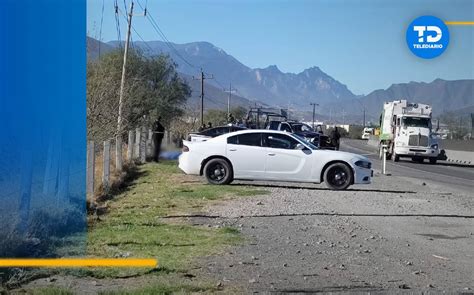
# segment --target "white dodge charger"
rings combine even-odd
[[[235,179],[320,183],[325,182],[328,187],[334,190],[343,190],[354,184],[369,184],[373,175],[371,168],[371,163],[366,157],[351,153],[328,150],[322,150],[297,135],[284,132],[267,130],[244,130],[219,136],[204,142],[194,142],[184,141],[183,152],[179,158],[179,168],[187,174],[204,175],[210,184],[229,184]]]

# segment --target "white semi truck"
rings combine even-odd
[[[439,147],[437,139],[432,134],[432,125],[431,121],[432,109],[430,105],[415,103],[410,103],[405,100],[396,100],[398,101],[385,102],[383,112],[380,119],[379,152],[380,159],[383,157],[383,147],[387,146],[387,159],[391,159],[396,162],[402,157],[406,157],[421,163],[427,158],[432,165],[436,163],[439,152]]]

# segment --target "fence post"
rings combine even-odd
[[[134,140],[134,135],[132,130],[131,129],[128,133],[128,138],[127,155],[127,159],[129,162],[133,162],[133,158],[132,160],[133,154],[133,149],[134,143],[133,138]]]
[[[146,161],[146,138],[147,136],[146,127],[142,127],[141,129],[142,135],[141,133],[140,144],[139,150],[140,149],[139,155],[140,163],[145,163]]]
[[[116,167],[115,167],[117,172],[121,172],[122,171],[123,163],[122,144],[122,138],[121,134],[120,134],[116,136],[116,140],[115,145],[116,143],[116,159],[115,163]]]
[[[150,159],[153,155],[153,131],[150,129],[148,129],[148,136],[146,144],[146,155],[147,159]]]
[[[136,128],[135,135],[134,150],[134,157],[135,159],[139,159],[140,157],[140,152],[139,145],[140,147],[141,133],[140,128]]]
[[[164,135],[165,142],[164,142],[166,146],[169,146],[170,142],[169,137],[169,131],[165,130]]]
[[[103,162],[103,173],[102,178],[103,186],[105,190],[108,190],[109,186],[110,166],[110,140],[105,140],[107,141],[104,141]]]
[[[87,163],[86,174],[87,174],[86,178],[87,194],[93,195],[94,194],[95,186],[94,182],[95,168],[95,145],[94,141],[89,141],[88,145],[87,146]]]

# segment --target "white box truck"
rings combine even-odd
[[[398,101],[385,102],[383,110],[380,119],[380,124],[381,128],[379,138],[379,157],[383,158],[383,145],[387,145],[387,159],[391,159],[396,162],[403,157],[411,158],[414,161],[422,163],[427,158],[431,164],[435,164],[439,153],[439,147],[437,139],[432,135],[432,124],[431,120],[432,110],[431,106],[424,104],[414,103],[410,103],[405,100],[396,100]]]

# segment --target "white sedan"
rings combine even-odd
[[[204,175],[210,184],[230,184],[234,179],[249,180],[264,180],[298,182],[320,183],[325,182],[328,187],[334,190],[343,190],[354,184],[369,184],[373,175],[371,168],[371,162],[365,157],[357,154],[328,150],[321,150],[297,135],[279,131],[263,130],[245,130],[222,135],[204,142],[196,142],[183,141],[183,152],[179,158],[179,168],[187,174]]]

